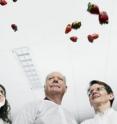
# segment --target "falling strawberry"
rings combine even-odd
[[[76,21],[72,23],[72,27],[73,29],[77,29],[81,27],[81,22],[80,21]]]
[[[90,43],[91,41],[91,43],[95,40],[93,39],[97,39],[99,36],[99,35],[95,33],[91,35],[87,35],[89,36],[87,37]]]
[[[4,6],[5,5],[7,4],[7,1],[3,0],[0,0],[0,5]]]
[[[65,32],[65,34],[69,33],[72,29],[72,25],[70,24],[69,23],[66,27]]]
[[[14,31],[15,33],[18,29],[16,24],[15,24],[11,24],[11,27]]]
[[[78,39],[76,36],[72,36],[71,38],[70,36],[70,40],[73,42],[77,42],[77,38]]]
[[[100,24],[108,24],[109,16],[108,18],[107,12],[103,11],[99,13],[99,20]]]
[[[99,14],[99,7],[95,4],[93,4],[89,2],[88,5],[88,9],[86,10],[92,14]]]

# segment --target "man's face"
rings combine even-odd
[[[96,84],[92,84],[94,85],[90,86],[89,91],[88,95],[89,93],[89,100],[92,106],[104,104],[108,102],[110,103],[110,100],[113,99],[113,94],[108,94],[104,86],[102,85]]]
[[[57,72],[54,72],[48,75],[46,80],[46,84],[44,88],[45,88],[45,93],[48,95],[61,94],[62,96],[65,92],[67,88],[65,81],[65,77],[61,74]]]

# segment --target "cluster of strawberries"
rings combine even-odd
[[[100,11],[99,8],[96,4],[93,4],[90,2],[89,1],[87,11],[92,14],[98,15],[99,17],[99,23],[102,24],[108,24],[109,20],[108,22],[109,18],[106,11]],[[81,22],[76,21],[76,22],[71,23],[73,24],[68,24],[65,29],[65,34],[69,33],[72,29],[77,29],[81,27]],[[92,34],[91,34],[87,36],[88,40],[88,41],[92,43],[92,42],[96,39],[100,36],[96,33]],[[71,39],[70,40],[73,42],[77,42],[78,37],[77,36],[73,36],[69,38]]]
[[[88,5],[88,9],[86,10],[92,14],[95,14],[99,16],[99,20],[100,24],[108,24],[108,19],[109,19],[106,11],[100,11],[98,6],[95,4],[93,4],[89,2]]]
[[[69,33],[72,29],[76,30],[80,28],[81,26],[81,22],[80,21],[76,21],[71,24],[68,24],[65,30],[65,34]],[[71,36],[70,39],[71,41],[76,42],[78,38],[76,37],[78,36]]]
[[[11,27],[15,33],[18,29],[18,28],[16,24],[11,24]],[[7,5],[7,1],[5,0],[0,0],[0,5],[4,6]],[[17,0],[13,0],[13,2],[17,2]]]
[[[5,0],[0,0],[0,5],[1,5],[3,6],[7,4],[7,1]],[[13,2],[17,2],[17,0],[13,0]]]

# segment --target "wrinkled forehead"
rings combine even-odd
[[[47,82],[48,78],[53,77],[57,77],[61,78],[65,81],[66,81],[65,76],[62,74],[58,72],[53,72],[49,74],[48,73],[46,80]]]

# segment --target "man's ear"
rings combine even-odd
[[[109,95],[110,100],[114,99],[114,94],[112,93],[110,94]]]
[[[44,90],[46,86],[45,85],[44,83]]]
[[[66,93],[67,89],[67,85],[64,87],[66,88],[65,91]]]

